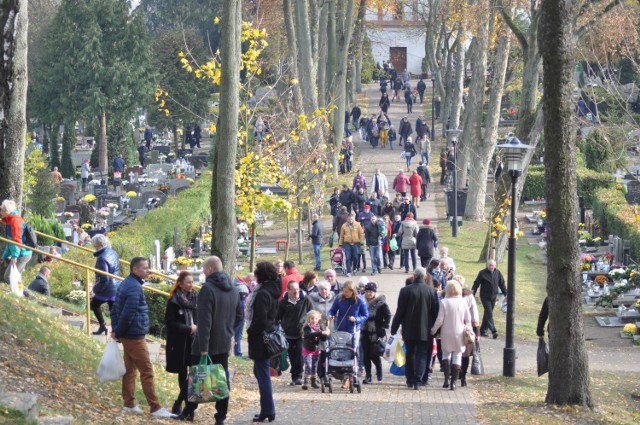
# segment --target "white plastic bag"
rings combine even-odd
[[[126,370],[123,359],[122,358],[116,341],[112,339],[106,345],[105,350],[97,370],[98,377],[101,382],[118,380],[125,374]]]
[[[508,306],[507,300],[505,297],[502,301],[501,305],[501,309],[503,313],[507,313],[507,304]]]
[[[24,296],[22,280],[22,277],[15,264],[10,265],[11,268],[9,276],[9,280],[10,286],[12,293],[19,297],[23,297]]]
[[[383,358],[392,363],[395,359],[395,355],[398,343],[401,342],[402,339],[400,335],[393,335],[388,339]]]

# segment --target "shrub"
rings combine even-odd
[[[211,176],[203,176],[189,188],[172,197],[160,208],[152,210],[142,218],[136,219],[133,223],[110,235],[112,247],[117,251],[122,259],[128,260],[136,256],[143,256],[147,257],[154,251],[153,243],[155,239],[173,241],[174,227],[176,227],[182,243],[186,243],[196,236],[197,230],[202,223],[206,222],[210,210],[209,203],[209,196],[211,185]],[[63,300],[73,288],[71,283],[76,280],[84,280],[86,275],[85,271],[62,262],[50,263],[52,273],[49,280],[52,296]],[[95,262],[92,254],[84,251],[72,250],[64,257],[84,264],[93,266]],[[160,311],[159,306],[149,318],[155,325],[154,329],[159,329],[158,324],[164,321],[164,306]],[[28,282],[35,277],[38,268],[32,268],[25,273],[24,280]],[[121,267],[121,274],[125,276],[128,272],[128,267]],[[93,273],[90,273],[90,280],[94,279]],[[149,298],[151,293],[146,293]]]
[[[590,209],[593,204],[596,189],[601,188],[609,188],[613,186],[614,180],[613,176],[609,173],[600,173],[584,168],[578,168],[577,175],[578,195],[584,197],[585,206]],[[539,197],[545,197],[545,175],[543,166],[531,166],[528,171],[522,194],[522,200],[528,200],[535,199]]]
[[[633,259],[637,261],[640,256],[640,225],[636,218],[636,212],[634,206],[628,204],[623,194],[620,190],[613,188],[603,188],[597,190],[594,196],[593,215],[600,225],[602,235],[612,234],[622,238],[630,240],[630,253]]]

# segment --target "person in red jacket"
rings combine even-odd
[[[395,178],[393,182],[393,186],[394,190],[402,195],[402,198],[406,196],[407,185],[410,184],[409,180],[402,169],[400,169],[399,173]]]
[[[3,201],[0,207],[0,216],[2,221],[5,225],[5,233],[7,238],[21,244],[25,244],[23,235],[24,225],[24,221],[19,212],[15,202],[8,199]],[[6,244],[4,250],[2,258],[8,262],[4,276],[5,282],[9,282],[9,278],[12,267],[10,266],[15,265],[21,274],[32,257],[32,251],[25,245],[19,247],[13,244]]]
[[[287,291],[287,284],[292,281],[300,283],[304,278],[304,276],[298,272],[293,261],[288,260],[284,262],[284,267],[285,275],[282,279],[282,289],[280,299],[282,299],[284,295]]]
[[[415,170],[409,179],[411,187],[411,191],[412,201],[416,208],[419,208],[420,204],[422,180],[421,176]]]

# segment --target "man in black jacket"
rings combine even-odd
[[[402,141],[406,142],[407,138],[413,133],[413,129],[411,128],[411,124],[408,120],[408,117],[405,116],[401,121],[399,126],[399,130],[398,132],[400,136],[400,139],[399,146],[402,146]]]
[[[311,302],[300,290],[298,282],[290,281],[287,285],[287,292],[279,302],[278,307],[278,317],[286,337],[289,344],[288,353],[291,366],[291,373],[292,381],[289,385],[302,385],[302,376],[303,372],[302,357],[302,330],[304,326],[307,312],[312,309]]]
[[[191,351],[193,365],[199,363],[201,356],[209,355],[213,363],[222,364],[227,378],[227,383],[230,389],[228,366],[228,359],[235,328],[243,318],[239,292],[233,284],[230,278],[223,270],[222,260],[215,256],[211,256],[206,258],[203,264],[203,270],[206,280],[199,293],[197,305],[197,315],[198,319],[196,336]],[[229,397],[216,402],[215,424],[223,424],[228,412]],[[178,418],[188,420],[193,418],[193,413],[198,405],[194,402],[187,402],[184,410]]]
[[[48,281],[48,277],[50,276],[51,272],[50,268],[46,266],[42,266],[39,271],[35,279],[29,284],[28,288],[29,290],[43,295],[50,296],[50,287]]]
[[[428,186],[431,181],[430,173],[427,164],[422,160],[416,170],[420,176],[422,180],[421,189],[421,196],[420,200],[425,201],[428,196]]]
[[[358,105],[355,105],[352,109],[350,113],[352,123],[356,131],[359,130],[359,121],[362,113],[361,110]]]
[[[406,368],[405,373],[407,386],[416,390],[422,385],[428,385],[429,375],[424,373],[428,367],[428,361],[433,342],[433,335],[431,335],[431,326],[435,323],[439,310],[439,303],[435,289],[427,284],[431,279],[424,268],[419,267],[414,270],[414,282],[400,290],[397,305],[397,310],[391,326],[391,335],[395,335],[402,324],[402,334],[406,347]],[[422,380],[426,374],[426,380]]]
[[[496,301],[499,288],[505,298],[507,293],[504,278],[500,271],[496,268],[496,264],[495,260],[489,260],[486,268],[479,272],[474,282],[472,289],[474,296],[480,287],[480,299],[484,309],[484,313],[480,329],[481,336],[488,336],[488,330],[492,331],[493,339],[498,338],[498,333],[495,327],[493,317],[493,311]]]
[[[419,82],[417,84],[417,89],[421,103],[423,103],[423,97],[426,89],[426,85],[422,78],[421,78]]]
[[[380,242],[381,236],[378,225],[378,219],[375,215],[371,215],[369,222],[364,224],[365,232],[365,236],[366,246],[369,248],[371,260],[372,277],[377,272],[381,275],[381,266],[380,268],[381,261]]]

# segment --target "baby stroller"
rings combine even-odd
[[[335,270],[336,274],[340,273],[344,273],[345,269],[345,263],[344,265],[345,257],[344,250],[339,247],[330,252],[331,268]]]
[[[328,336],[325,360],[325,378],[321,380],[320,385],[323,393],[328,389],[329,393],[333,393],[333,384],[332,379],[334,378],[342,382],[348,379],[349,383],[349,391],[354,394],[354,390],[361,394],[362,387],[358,377],[358,365],[357,350],[354,349],[355,345],[354,334],[346,332],[337,331]]]

